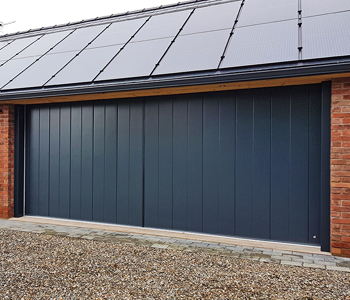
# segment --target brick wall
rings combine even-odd
[[[8,218],[13,217],[14,193],[14,105],[0,105],[0,218]]]
[[[350,78],[333,79],[332,88],[332,114],[331,143],[331,247],[331,252],[335,255],[350,256]]]

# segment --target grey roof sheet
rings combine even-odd
[[[200,72],[210,72],[215,75],[224,72],[242,72],[242,68],[261,68],[288,63],[296,67],[306,63],[318,62],[322,59],[344,58],[350,60],[350,0],[344,0],[252,0],[195,0],[182,3],[117,15],[113,15],[96,19],[8,35],[0,37],[0,98],[6,93],[31,89],[47,90],[82,85],[91,86],[122,81],[153,80],[172,76],[178,78],[185,76],[193,78]]]

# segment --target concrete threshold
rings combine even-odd
[[[248,247],[270,249],[284,251],[298,252],[325,255],[332,255],[328,252],[322,252],[320,247],[307,245],[287,243],[268,241],[248,239],[223,236],[197,233],[187,232],[139,227],[99,223],[52,218],[28,216],[23,217],[9,219],[12,221],[37,223],[38,224],[54,225],[83,228],[117,232],[129,233],[174,238],[206,242],[241,246]]]

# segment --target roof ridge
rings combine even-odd
[[[168,13],[184,9],[189,9],[194,8],[195,5],[206,6],[223,3],[240,1],[242,0],[191,0],[187,1],[184,1],[171,4],[162,5],[155,7],[139,9],[140,10],[129,11],[122,13],[112,14],[107,16],[103,16],[79,21],[38,28],[6,34],[4,35],[0,35],[0,40],[19,36],[23,37],[25,36],[29,36],[33,34],[40,34],[45,33],[48,31],[52,32],[59,31],[63,29],[72,29],[78,28],[80,24],[83,27],[97,24],[109,21],[109,20],[118,21],[127,20],[127,19],[144,17],[153,15],[157,12],[162,13]]]

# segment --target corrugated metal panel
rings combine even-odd
[[[334,1],[322,0],[302,0],[302,13],[303,17],[314,16],[320,15],[323,14],[328,14],[345,11],[349,11],[350,9],[350,1],[346,0],[338,0]]]
[[[230,29],[223,30],[212,32],[206,32],[198,34],[188,35],[182,35],[177,38],[175,42],[164,57],[155,71],[154,75],[193,71],[211,69],[216,69],[218,65],[225,46],[229,37]]]
[[[291,20],[277,23],[271,23],[237,28],[233,35],[221,67],[224,68],[251,65],[274,63],[286,61],[293,61],[298,60],[298,33],[297,20]]]
[[[97,81],[144,76],[148,76],[152,71],[170,44],[172,39],[173,38],[166,38],[132,43],[128,44],[123,51],[121,51],[96,79]]]
[[[245,2],[239,18],[238,20],[237,27],[241,27],[253,25],[260,24],[296,19],[298,15],[298,0],[265,0],[263,1],[259,0],[247,0]],[[279,26],[276,23],[275,26]]]
[[[302,31],[303,29],[303,49],[302,53],[303,59],[309,59],[350,55],[350,11],[347,12],[303,18]]]

